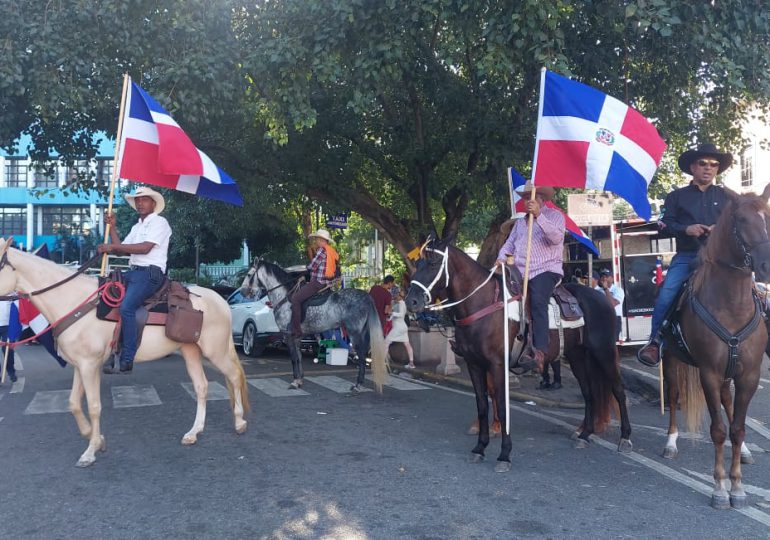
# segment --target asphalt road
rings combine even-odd
[[[512,404],[513,470],[505,475],[493,472],[500,439],[491,442],[486,462],[474,465],[465,462],[475,440],[464,434],[476,411],[471,393],[439,384],[398,380],[381,395],[369,392],[353,397],[343,390],[356,375],[353,369],[306,363],[308,380],[304,394],[280,395],[290,380],[290,364],[284,352],[245,363],[252,405],[247,434],[235,435],[228,400],[209,400],[206,430],[194,447],[182,447],[180,439],[192,424],[196,405],[184,385],[188,380],[182,359],[176,356],[136,366],[133,375],[104,377],[102,424],[109,448],[90,469],[73,466],[85,446],[69,413],[61,412],[71,381],[71,368],[61,369],[37,346],[21,348],[23,384],[0,386],[0,448],[2,479],[0,502],[0,538],[491,538],[683,538],[726,537],[765,538],[770,536],[770,446],[770,431],[747,430],[757,463],[743,468],[752,505],[744,511],[717,511],[709,508],[714,447],[705,439],[680,439],[680,457],[672,462],[660,458],[666,424],[655,405],[638,399],[631,409],[635,450],[630,456],[615,452],[619,431],[612,427],[586,450],[575,450],[568,437],[581,411],[545,408],[521,403]],[[760,422],[770,422],[770,379],[763,382],[749,414]],[[222,397],[223,377],[207,366],[213,399]]]

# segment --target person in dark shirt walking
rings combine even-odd
[[[729,201],[729,195],[723,187],[714,184],[716,177],[732,165],[733,159],[731,153],[721,152],[712,144],[702,144],[698,148],[686,151],[677,159],[680,169],[694,178],[689,185],[675,190],[666,197],[663,214],[659,224],[662,235],[675,237],[677,253],[672,260],[661,288],[653,310],[650,342],[638,352],[637,356],[640,362],[651,367],[657,366],[660,361],[660,329],[666,322],[673,304],[682,285],[692,273],[692,265],[701,246],[705,244],[711,230]]]

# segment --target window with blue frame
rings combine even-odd
[[[97,185],[109,186],[112,178],[114,163],[114,159],[97,159]]]
[[[27,183],[27,177],[28,167],[25,158],[6,158],[5,173],[6,187],[26,187]]]
[[[26,207],[0,207],[0,237],[6,237],[10,235],[25,235],[27,231],[27,214]]]
[[[88,233],[93,227],[90,217],[90,209],[87,207],[73,206],[42,206],[42,235],[52,235],[69,234],[74,235]]]
[[[36,165],[33,170],[33,184],[35,188],[45,188],[47,189],[59,187],[58,175],[58,171],[55,164]]]

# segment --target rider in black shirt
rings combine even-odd
[[[682,285],[689,277],[692,271],[692,264],[700,247],[705,244],[709,234],[729,200],[726,190],[721,186],[713,185],[716,176],[731,166],[733,159],[731,154],[721,152],[712,144],[702,144],[697,149],[685,151],[679,158],[678,163],[682,171],[693,176],[691,183],[670,193],[666,198],[662,217],[659,222],[661,234],[675,237],[677,253],[672,260],[655,304],[652,319],[650,342],[638,352],[637,358],[646,365],[653,367],[660,363],[660,329]]]

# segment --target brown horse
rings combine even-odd
[[[494,380],[493,392],[502,429],[501,451],[495,469],[500,472],[510,471],[511,436],[505,429],[507,411],[505,407],[504,325],[500,299],[501,282],[498,276],[490,277],[490,272],[461,251],[449,245],[450,239],[436,241],[431,239],[425,245],[405,301],[410,311],[420,311],[430,305],[433,298],[445,296],[453,305],[453,314],[458,321],[455,332],[456,350],[466,361],[476,397],[479,425],[478,440],[469,460],[475,463],[483,460],[485,449],[489,442],[487,374]],[[583,423],[577,431],[577,447],[586,447],[591,434],[602,429],[608,423],[613,395],[617,401],[621,418],[621,439],[618,450],[626,452],[631,450],[630,434],[631,430],[626,407],[625,393],[620,376],[619,361],[614,335],[615,316],[614,309],[600,292],[581,285],[570,284],[566,287],[576,297],[585,316],[585,328],[563,330],[565,356],[577,378],[585,401],[585,414]],[[546,363],[559,355],[558,333],[552,332]],[[519,330],[519,322],[508,320],[509,336],[515,336]]]
[[[753,291],[753,271],[758,281],[767,282],[770,278],[770,210],[768,206],[769,184],[762,195],[734,195],[710,234],[708,241],[699,254],[698,265],[680,304],[678,327],[689,351],[677,347],[675,337],[668,331],[664,345],[664,376],[667,383],[670,408],[670,423],[664,457],[672,458],[677,455],[676,441],[678,434],[676,415],[677,403],[681,404],[690,431],[698,431],[706,406],[711,417],[710,433],[715,448],[714,487],[711,503],[714,508],[744,508],[747,504],[747,497],[742,485],[741,461],[752,463],[753,459],[744,442],[747,409],[758,385],[762,360],[768,336],[765,325],[761,323],[761,310]],[[732,445],[731,486],[728,496],[724,457],[726,430],[722,417],[720,404],[724,406],[728,418],[730,440]],[[736,388],[733,402],[730,390],[731,380]]]

